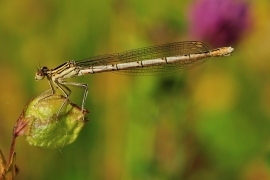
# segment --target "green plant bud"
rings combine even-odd
[[[60,95],[56,94],[49,96],[47,96],[51,94],[44,93],[39,96],[31,100],[26,106],[18,120],[14,128],[14,137],[24,135],[29,144],[32,145],[44,148],[61,148],[75,141],[79,133],[87,120],[85,120],[85,115],[89,113],[88,111],[82,111],[80,107],[72,103],[64,97]],[[66,100],[66,102],[60,112],[59,110],[62,105]]]

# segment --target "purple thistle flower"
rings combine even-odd
[[[191,36],[197,40],[201,40],[206,41],[214,46],[229,46],[234,44],[238,42],[250,25],[250,18],[249,7],[247,3],[243,1],[235,0],[197,0],[191,7],[189,17],[190,25],[190,29],[189,29]]]

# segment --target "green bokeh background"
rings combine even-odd
[[[16,145],[17,163],[20,168],[18,179],[81,179],[136,180],[147,179],[151,180],[180,179],[200,180],[229,179],[270,179],[270,122],[270,65],[269,61],[270,55],[270,27],[269,20],[270,2],[266,0],[250,1],[253,24],[238,44],[232,57],[213,58],[199,67],[187,71],[165,76],[125,76],[112,73],[105,73],[72,79],[72,81],[88,83],[90,89],[85,107],[90,110],[88,117],[89,121],[73,144],[58,150],[41,149],[29,145],[23,137],[19,137]],[[0,2],[0,80],[1,84],[0,103],[0,148],[8,156],[12,135],[12,128],[27,102],[49,88],[47,81],[35,82],[34,77],[37,67],[45,65],[52,68],[70,59],[78,60],[97,55],[120,52],[136,48],[176,41],[195,40],[188,34],[188,21],[187,14],[193,1],[183,0],[157,1],[153,0],[115,0],[91,1],[27,0],[21,1],[5,0]],[[83,93],[81,89],[73,89],[71,100],[80,105]]]

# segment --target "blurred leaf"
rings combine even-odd
[[[1,171],[1,175],[0,180],[9,180],[14,179],[17,174],[19,173],[19,169],[17,165],[15,163],[16,157],[16,153],[14,152],[11,157],[11,161],[7,166],[6,161],[2,153],[1,148],[0,150],[0,155]]]

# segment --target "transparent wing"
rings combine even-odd
[[[111,54],[99,56],[94,57],[80,61],[77,61],[76,64],[82,68],[87,68],[97,66],[104,66],[105,69],[107,65],[123,63],[140,61],[160,58],[167,57],[181,56],[183,55],[200,53],[209,52],[209,47],[201,42],[195,41],[186,41],[184,42],[179,42],[160,45],[143,48],[127,51],[121,53],[115,54]],[[132,75],[153,75],[173,73],[180,70],[184,70],[192,68],[199,65],[207,60],[207,58],[199,59],[171,64],[161,64],[153,66],[143,67],[114,71],[112,72],[121,74]]]

